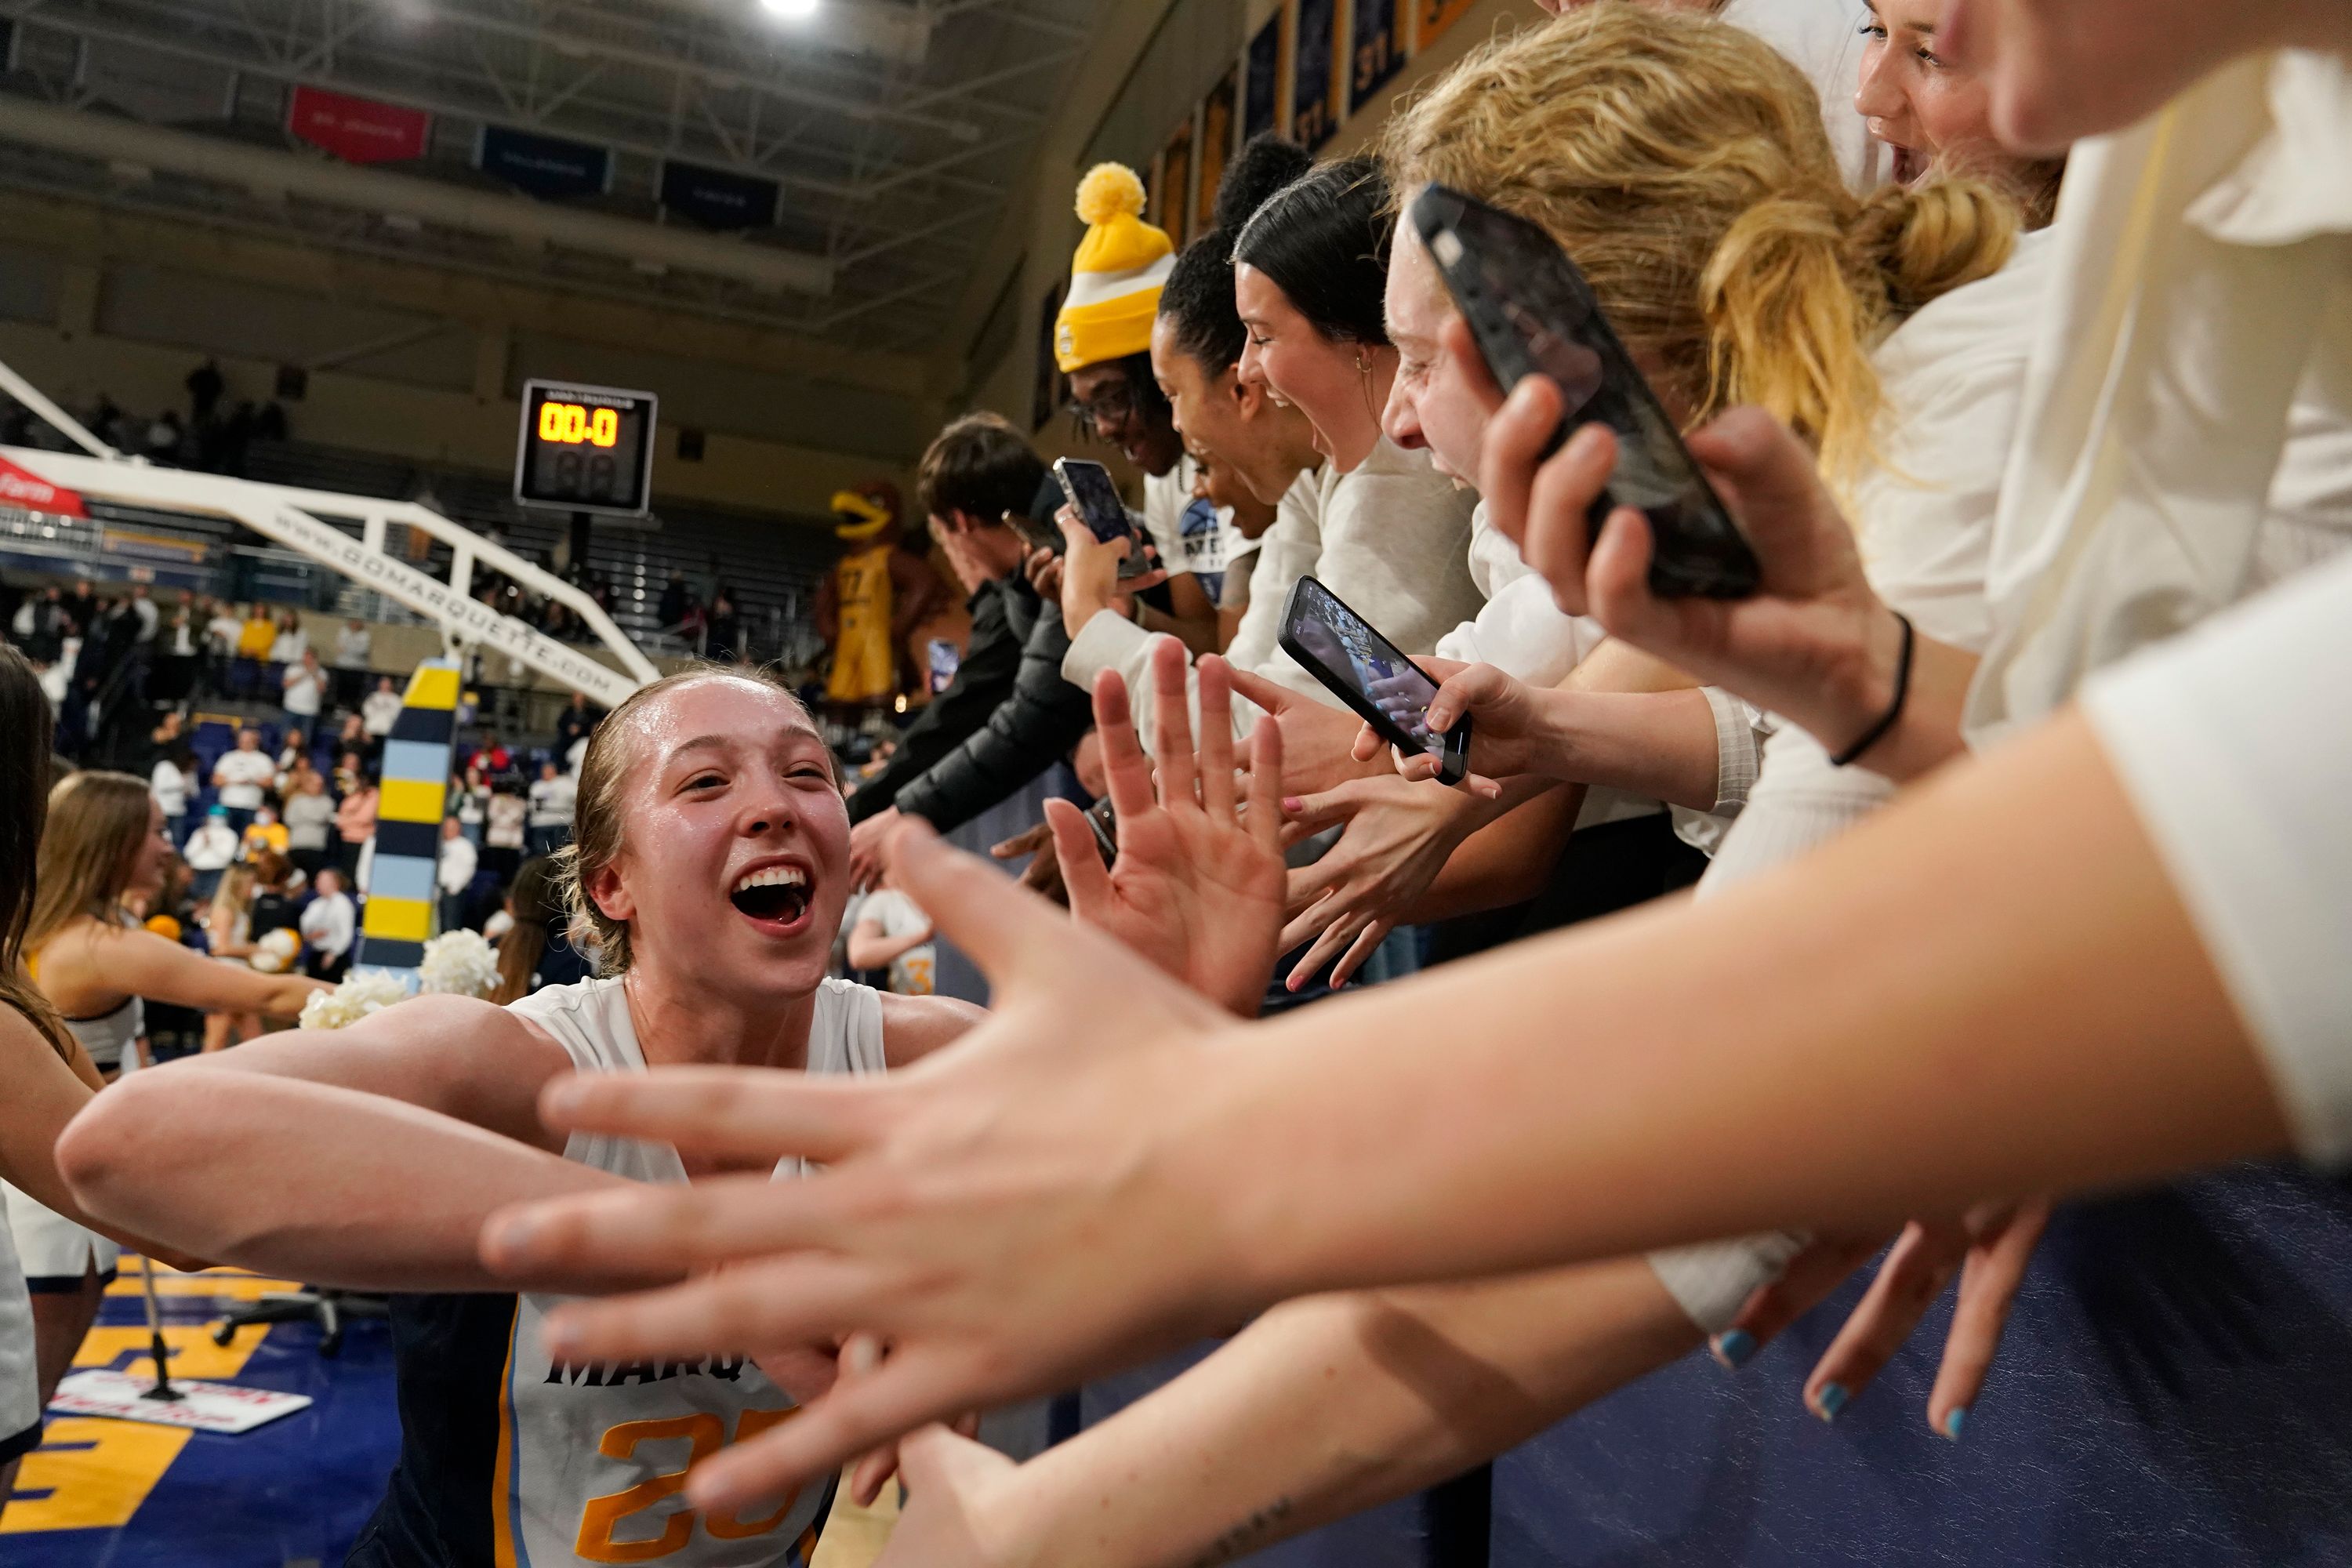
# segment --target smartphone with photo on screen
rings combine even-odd
[[[1406,752],[1424,752],[1438,758],[1440,781],[1452,786],[1466,777],[1472,722],[1465,711],[1445,733],[1433,732],[1427,724],[1427,707],[1438,693],[1438,684],[1311,574],[1298,578],[1285,607],[1278,645],[1391,744]]]
[[[1122,580],[1137,577],[1155,568],[1143,545],[1143,540],[1109,473],[1102,464],[1084,459],[1060,458],[1051,467],[1072,507],[1097,540],[1107,544],[1131,542],[1118,574]]]
[[[1536,225],[1435,184],[1413,199],[1411,218],[1471,331],[1490,373],[1506,394],[1528,374],[1547,374],[1562,389],[1566,407],[1547,455],[1577,428],[1598,420],[1618,437],[1618,456],[1611,481],[1588,511],[1594,536],[1616,506],[1633,506],[1647,518],[1654,542],[1649,584],[1657,596],[1748,597],[1759,590],[1761,571],[1753,550],[1683,443],[1674,423],[1609,323],[1589,283],[1549,234]]]

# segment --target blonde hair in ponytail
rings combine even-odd
[[[1899,319],[1944,291],[1996,271],[2012,250],[2020,221],[2014,204],[1991,185],[1959,178],[1857,198],[1847,190],[1826,136],[1814,88],[1794,68],[1753,36],[1706,16],[1605,0],[1498,38],[1466,58],[1390,123],[1383,152],[1398,193],[1440,182],[1539,224],[1576,259],[1616,327],[1664,393],[1694,425],[1735,404],[1759,404],[1811,442],[1832,481],[1850,480],[1873,457],[1881,395],[1870,352]]]

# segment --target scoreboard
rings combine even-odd
[[[651,393],[533,379],[524,385],[514,494],[520,503],[573,511],[642,517],[648,510],[651,464],[658,398]]]

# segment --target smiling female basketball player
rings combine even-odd
[[[567,1071],[638,1072],[694,1062],[872,1074],[921,1057],[961,1034],[980,1010],[950,999],[887,996],[824,975],[847,891],[847,817],[825,743],[796,699],[758,675],[702,669],[653,683],[628,699],[596,731],[583,763],[572,874],[576,914],[601,950],[607,978],[546,989],[503,1008],[460,997],[420,996],[335,1034],[299,1030],[134,1076],[101,1096],[59,1143],[59,1163],[92,1208],[223,1259],[325,1284],[404,1292],[393,1307],[404,1447],[388,1494],[349,1559],[368,1568],[496,1568],[537,1563],[662,1563],[673,1568],[804,1568],[832,1492],[830,1485],[755,1510],[694,1512],[678,1495],[688,1466],[792,1415],[794,1398],[743,1358],[577,1366],[550,1358],[540,1329],[555,1295],[503,1293],[476,1258],[477,1234],[492,1209],[527,1196],[588,1192],[626,1182],[680,1184],[721,1169],[653,1143],[550,1135],[535,1111],[541,1087]],[[584,1292],[627,1282],[608,1273],[565,1282]],[[811,1357],[822,1383],[830,1357]]]

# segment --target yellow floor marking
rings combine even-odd
[[[0,1518],[0,1534],[125,1526],[184,1447],[192,1433],[184,1429],[100,1418],[58,1416],[49,1420],[41,1448],[25,1457],[9,1505]],[[211,1324],[166,1323],[162,1330],[175,1377],[222,1382],[239,1373],[268,1331],[267,1325],[247,1325],[225,1347],[213,1342]],[[149,1332],[143,1323],[94,1326],[75,1355],[76,1367],[115,1366],[135,1377],[153,1377]],[[157,1268],[154,1279],[159,1296],[251,1300],[264,1292],[298,1289],[292,1281],[262,1279],[238,1270],[187,1274]],[[107,1291],[115,1296],[142,1294],[138,1261],[126,1258],[122,1275]]]
[[[267,1332],[267,1325],[247,1325],[224,1347],[214,1343],[211,1325],[166,1323],[162,1329],[174,1376],[208,1381],[232,1380],[248,1360]],[[149,1331],[142,1325],[102,1325],[92,1328],[75,1356],[75,1366],[115,1367],[132,1376],[152,1377],[152,1358],[149,1352]]]
[[[12,1499],[0,1521],[0,1534],[125,1526],[193,1435],[186,1429],[96,1418],[55,1417],[47,1425],[43,1447],[24,1457]]]

